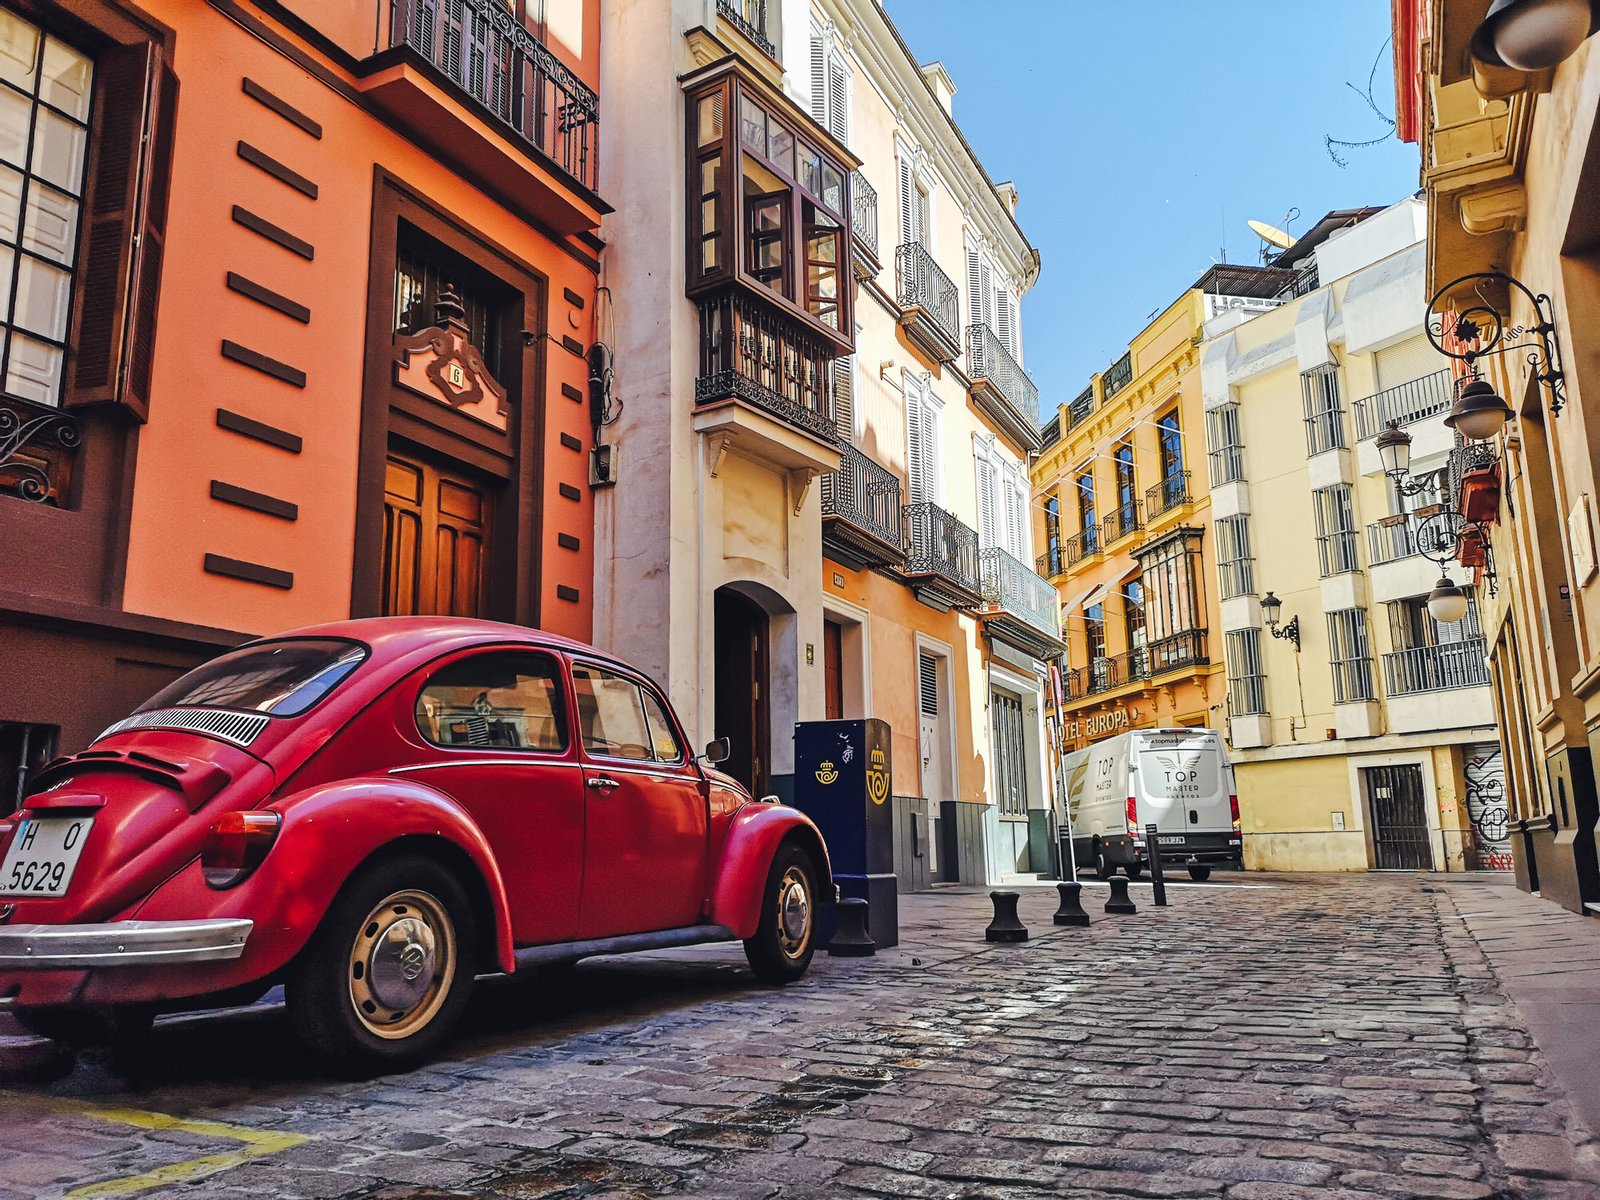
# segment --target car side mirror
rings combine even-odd
[[[718,764],[730,758],[732,752],[730,739],[726,737],[720,737],[708,743],[702,756],[703,760],[712,764]]]

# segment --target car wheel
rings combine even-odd
[[[1188,873],[1192,881],[1201,882],[1208,880],[1211,874],[1211,867],[1208,865],[1193,865],[1188,868]]]
[[[1116,868],[1109,860],[1107,855],[1102,847],[1097,846],[1094,850],[1095,859],[1094,863],[1096,876],[1101,880],[1108,880],[1116,873]]]
[[[746,956],[757,978],[764,982],[782,984],[798,979],[806,972],[814,954],[817,892],[815,867],[809,855],[797,845],[788,843],[780,847],[772,862],[763,894],[761,915],[755,936],[744,941]]]
[[[293,969],[286,987],[287,1010],[297,1033],[314,1049],[343,1063],[377,1066],[398,1065],[423,1057],[446,1036],[466,1004],[474,974],[476,938],[470,901],[456,876],[427,858],[407,857],[379,864],[356,875],[340,893]]]
[[[1129,864],[1124,868],[1127,876],[1130,880],[1137,880],[1142,875],[1143,869],[1143,864],[1136,862]]]

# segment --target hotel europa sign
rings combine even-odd
[[[1094,740],[1130,729],[1132,718],[1130,711],[1124,706],[1066,721],[1064,731],[1065,738],[1070,741],[1082,739]]]

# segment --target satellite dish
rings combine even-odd
[[[1294,238],[1288,233],[1283,230],[1260,221],[1251,220],[1247,222],[1250,229],[1261,239],[1268,244],[1282,250],[1290,248],[1294,243]]]

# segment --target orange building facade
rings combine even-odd
[[[588,356],[595,334],[599,241],[598,0],[517,0],[514,11],[490,0],[355,0],[351,4],[150,1],[137,8],[108,0],[3,0],[0,20],[0,272],[9,288],[0,324],[0,612],[0,812],[8,809],[20,776],[54,753],[74,751],[180,671],[248,637],[349,616],[434,612],[493,617],[587,639],[591,632],[592,508],[588,458],[602,397],[590,398]]]

